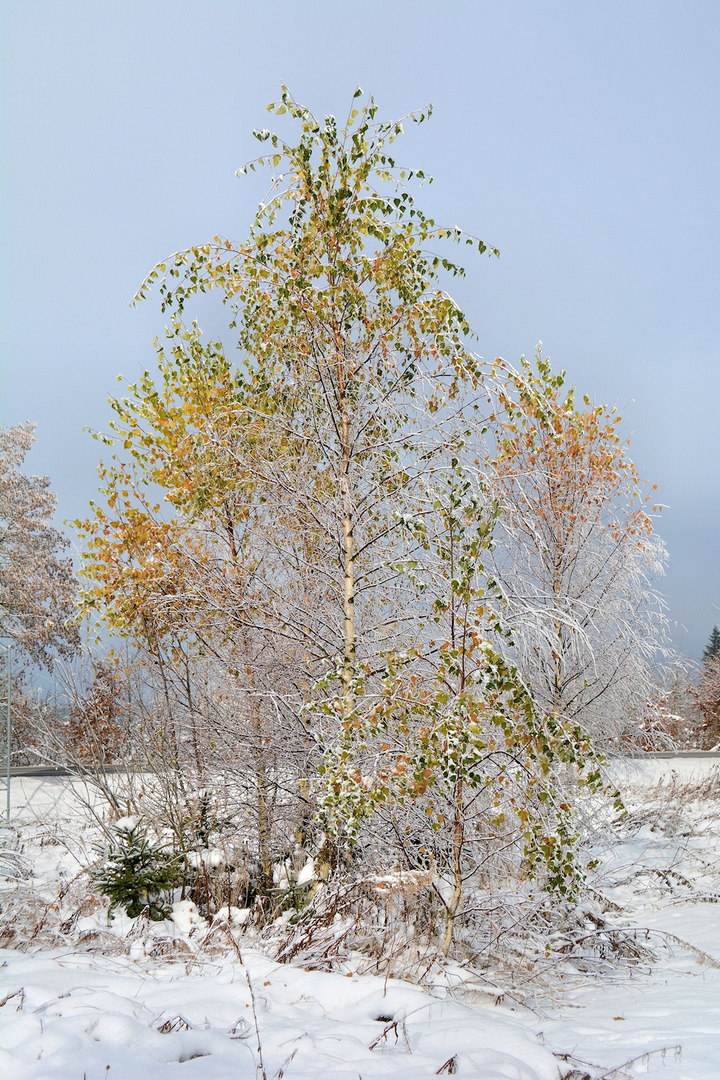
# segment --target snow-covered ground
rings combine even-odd
[[[0,1067],[3,1080],[239,1080],[260,1077],[294,1080],[329,1078],[418,1078],[449,1074],[481,1080],[557,1080],[561,1076],[608,1078],[647,1076],[673,1080],[716,1080],[720,1075],[720,771],[717,764],[684,759],[614,765],[629,811],[599,856],[597,885],[611,904],[604,927],[587,929],[625,959],[602,974],[590,963],[584,975],[576,957],[558,972],[555,1003],[539,1014],[490,999],[472,1005],[438,989],[434,994],[396,979],[303,970],[301,965],[279,965],[238,939],[237,948],[219,934],[216,947],[198,951],[188,921],[172,930],[160,923],[151,936],[121,916],[110,934],[102,908],[90,905],[48,938],[42,910],[32,915],[38,938],[0,956]],[[67,821],[78,816],[72,784],[58,779],[21,778],[12,783],[14,825],[20,829],[38,895],[71,882],[92,857],[91,830],[68,832]],[[126,935],[122,950],[113,948],[118,933]]]

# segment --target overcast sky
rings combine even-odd
[[[501,260],[469,259],[467,280],[455,291],[478,334],[481,354],[516,361],[538,342],[583,394],[620,407],[635,461],[668,506],[659,528],[672,556],[664,586],[679,645],[697,658],[720,614],[720,261],[720,5],[715,0],[570,2],[343,0],[87,0],[4,0],[2,19],[2,421],[37,420],[39,441],[29,462],[34,472],[50,474],[63,519],[82,515],[95,491],[98,447],[81,429],[105,427],[118,373],[132,378],[154,362],[152,343],[165,324],[155,297],[134,311],[127,304],[149,267],[173,251],[219,233],[243,237],[262,191],[256,178],[236,180],[234,170],[257,151],[250,130],[269,123],[264,108],[283,82],[315,112],[345,114],[356,84],[373,93],[387,119],[432,101],[435,117],[406,138],[398,156],[436,176],[418,198],[443,223],[458,224],[500,248]]]

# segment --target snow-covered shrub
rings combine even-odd
[[[172,837],[180,864],[179,884],[183,887],[183,893],[192,899],[203,916],[211,920],[217,911],[224,906],[244,908],[252,903],[256,895],[258,873],[248,849],[247,836],[238,826],[236,809],[226,791],[221,795],[205,788],[186,797],[182,815]]]
[[[298,913],[305,907],[311,892],[316,883],[315,859],[297,845],[294,854],[275,864],[273,868],[273,887],[274,915],[285,913]]]

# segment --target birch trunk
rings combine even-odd
[[[354,559],[355,553],[353,531],[353,506],[351,494],[350,471],[351,456],[349,404],[347,382],[340,334],[335,329],[336,369],[340,410],[340,480],[342,501],[343,563],[343,624],[344,650],[342,678],[344,690],[344,716],[351,712],[351,685],[355,673],[356,655],[356,631],[354,607],[355,591]]]
[[[441,946],[443,955],[447,955],[452,943],[455,921],[462,895],[462,854],[464,835],[463,812],[463,780],[459,777],[455,790],[455,806],[453,824],[453,892],[451,900],[447,905],[446,923]]]

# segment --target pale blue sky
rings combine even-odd
[[[268,123],[264,108],[283,82],[317,113],[344,113],[356,84],[375,94],[387,118],[433,101],[434,120],[405,138],[400,155],[437,178],[420,198],[442,221],[463,226],[501,248],[501,260],[470,260],[468,278],[456,292],[480,337],[480,352],[516,361],[542,338],[545,349],[583,393],[620,405],[637,464],[669,506],[660,528],[672,555],[665,586],[672,618],[688,627],[676,638],[697,657],[720,616],[720,368],[719,267],[720,3],[697,0],[527,2],[256,0],[3,0],[2,10],[2,420],[34,419],[40,425],[31,467],[50,474],[65,518],[81,515],[94,492],[98,448],[81,427],[104,427],[117,373],[132,377],[153,362],[152,341],[165,322],[152,299],[136,311],[127,304],[147,269],[171,251],[219,233],[244,235],[261,192],[261,181],[235,179],[234,170],[255,152],[250,129]]]

